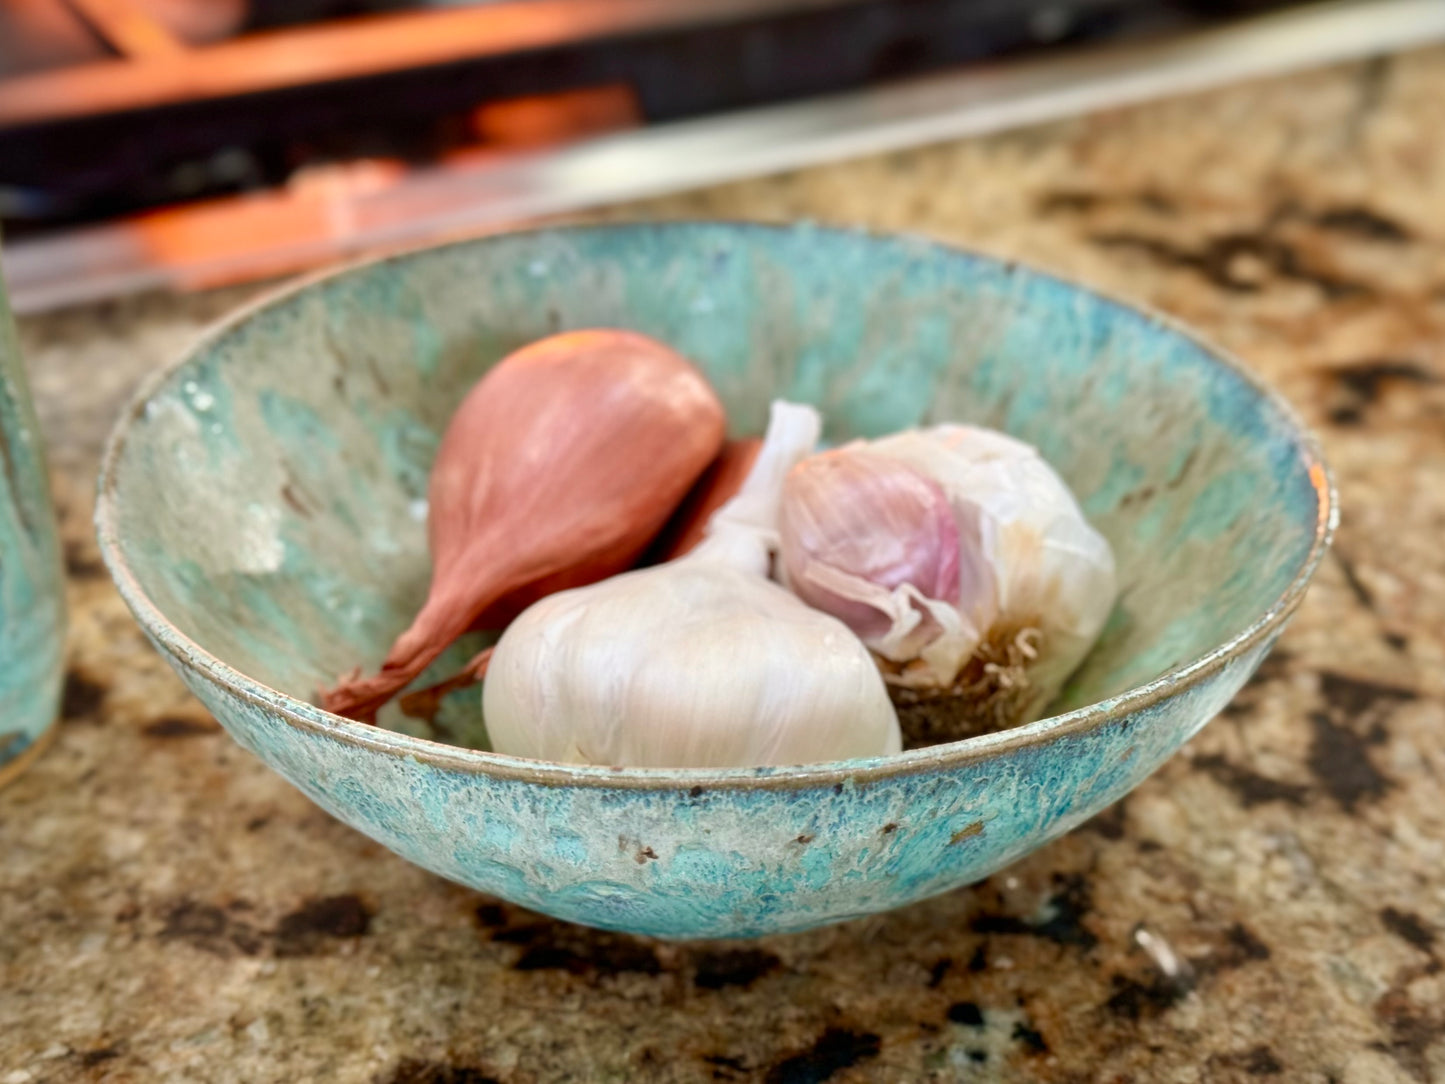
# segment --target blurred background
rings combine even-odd
[[[33,310],[154,286],[194,288],[267,276],[389,246],[411,244],[587,206],[946,138],[1407,44],[1442,30],[1435,0],[1304,3],[1283,0],[287,0],[0,0],[0,221],[7,237],[6,268],[18,309]]]

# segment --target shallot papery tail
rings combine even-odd
[[[446,680],[402,696],[399,701],[402,712],[408,716],[434,722],[444,699],[452,693],[475,685],[484,680],[495,647],[489,646],[478,653],[456,674]]]

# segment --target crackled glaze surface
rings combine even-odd
[[[1290,419],[1250,381],[1187,336],[1149,316],[1036,272],[917,241],[838,231],[697,224],[589,228],[509,235],[356,268],[257,309],[224,328],[158,384],[125,424],[101,503],[102,546],[149,632],[233,736],[334,814],[427,869],[554,915],[602,927],[674,937],[754,936],[877,912],[981,878],[1081,822],[1131,789],[1215,714],[1246,679],[1279,628],[1259,626],[1316,557],[1324,510],[1323,471]],[[382,734],[327,716],[305,702],[319,685],[358,661],[374,663],[417,607],[428,574],[422,518],[417,512],[438,434],[463,393],[496,358],[553,330],[600,325],[633,327],[674,344],[702,365],[726,402],[735,431],[755,432],[773,395],[817,403],[834,441],[949,418],[998,426],[1035,444],[1065,475],[1118,554],[1123,596],[1098,647],[1065,690],[1059,712],[1105,702],[1107,707],[942,751],[805,772],[741,771],[722,776],[536,771],[484,752],[456,755],[417,738]],[[1208,665],[1126,696],[1250,631],[1250,638]],[[476,735],[475,691],[452,709]]]
[[[0,782],[33,753],[55,717],[63,666],[64,616],[60,556],[39,431],[3,285],[0,280]]]

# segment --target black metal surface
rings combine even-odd
[[[236,97],[0,130],[0,212],[12,234],[102,219],[170,203],[280,184],[302,166],[372,155],[423,161],[449,147],[472,140],[465,116],[488,100],[612,83],[632,86],[650,123],[836,92],[1064,42],[1109,38],[1186,25],[1240,9],[1287,6],[1270,0],[855,0],[840,5],[716,26],[572,42],[562,47]],[[289,5],[259,4],[252,9],[257,20],[295,18]],[[357,0],[311,0],[308,13],[352,10]]]

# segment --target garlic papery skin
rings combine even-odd
[[[768,579],[784,476],[815,446],[821,423],[809,407],[775,402],[764,446],[739,493],[712,517],[705,540],[684,558],[543,598],[511,623],[494,650],[483,691],[483,709],[492,746],[496,752],[550,761],[661,768],[785,765],[891,754],[901,749],[901,735],[885,686],[868,650],[846,626]]]
[[[918,690],[950,690],[992,697],[1001,684],[1009,693],[1009,723],[1035,718],[1092,646],[1110,613],[1117,593],[1114,557],[1106,540],[1090,525],[1065,483],[1031,446],[995,431],[962,425],[943,425],[850,444],[802,463],[792,472],[782,514],[782,565],[792,589],[844,619],[884,661],[889,683]],[[954,594],[917,582],[902,586],[871,571],[869,553],[894,549],[925,553],[942,545],[942,534],[920,510],[914,474],[935,483],[948,505],[958,534],[957,589]],[[814,509],[800,515],[794,503],[806,508],[832,502],[855,510],[833,515],[854,522],[861,536],[846,547],[830,543],[821,533],[795,527],[822,518]],[[818,472],[817,461],[826,457],[855,457],[870,464],[883,459],[898,470]],[[854,583],[845,608],[820,597],[819,586],[838,594],[837,583],[875,578],[879,589],[870,595]],[[851,615],[859,601],[874,609],[863,621]],[[915,566],[929,568],[928,559],[914,557]]]
[[[937,482],[903,462],[869,453],[866,448],[853,446],[809,457],[788,472],[780,518],[781,579],[803,600],[841,619],[880,656],[904,664],[926,652],[940,657],[940,666],[954,668],[976,648],[980,633],[958,608],[961,588],[959,531],[948,496]]]

